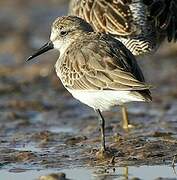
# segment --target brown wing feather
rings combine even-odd
[[[62,60],[61,71],[60,69],[61,78],[65,86],[70,89],[81,90],[140,90],[149,89],[149,86],[144,83],[144,78],[141,71],[138,66],[133,56],[124,46],[123,44],[108,35],[104,35],[92,33],[89,35],[84,37],[80,43],[78,38],[77,44],[73,44],[67,52],[67,56]]]
[[[92,24],[95,30],[101,32],[105,32],[120,36],[128,36],[136,34],[137,30],[136,26],[133,22],[133,18],[129,5],[132,2],[125,2],[121,0],[117,1],[113,0],[104,1],[106,0],[83,0],[85,1],[79,0],[72,0],[70,4],[70,14],[78,16],[84,19],[91,24]]]

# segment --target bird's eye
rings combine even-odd
[[[65,36],[69,33],[66,31],[61,31],[60,34],[61,36]]]

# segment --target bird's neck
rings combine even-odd
[[[66,51],[73,42],[74,41],[68,40],[66,40],[62,45],[60,49],[59,48],[60,54],[59,58],[60,58],[64,55]]]
[[[72,44],[78,40],[83,34],[81,33],[77,33],[79,34],[75,34],[69,38],[66,39],[62,44],[59,51],[60,51],[60,57],[59,58],[63,56],[67,50],[71,45]]]

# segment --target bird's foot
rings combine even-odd
[[[122,128],[125,130],[129,130],[135,128],[137,126],[132,124],[125,125],[123,124]]]
[[[114,154],[112,153],[114,152],[109,151],[111,150],[101,148],[96,154],[96,158],[102,160],[110,158],[112,158]]]

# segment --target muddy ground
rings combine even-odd
[[[74,99],[64,88],[54,72],[54,64],[57,58],[58,53],[54,51],[40,57],[35,61],[27,64],[25,60],[33,51],[47,41],[50,33],[50,24],[56,17],[67,13],[67,1],[45,0],[33,0],[29,1],[17,0],[0,1],[0,22],[1,26],[0,31],[0,180],[1,178],[1,171],[17,173],[26,172],[29,170],[42,170],[49,169],[54,171],[71,168],[84,167],[92,168],[97,167],[105,167],[103,175],[107,168],[134,166],[171,165],[173,158],[177,153],[177,45],[173,44],[164,44],[156,54],[151,56],[141,57],[139,61],[148,82],[154,86],[152,92],[153,102],[148,104],[144,103],[132,103],[128,105],[129,116],[131,123],[136,126],[127,133],[121,127],[121,115],[120,110],[117,106],[110,111],[104,113],[106,121],[106,139],[107,145],[114,153],[114,155],[104,160],[98,160],[96,156],[100,143],[97,116],[93,110]],[[118,176],[103,176],[99,179],[118,179]],[[76,175],[76,179],[81,179],[80,175]],[[161,171],[157,177],[161,177]],[[24,179],[19,176],[18,179]]]

